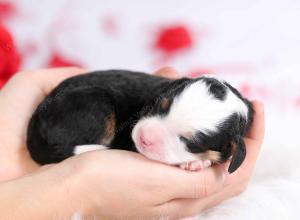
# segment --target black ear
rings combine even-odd
[[[233,153],[230,165],[229,164],[228,172],[231,173],[232,173],[238,169],[244,160],[246,155],[246,149],[244,141],[242,137],[240,136],[236,136],[234,140],[235,143],[233,147]]]

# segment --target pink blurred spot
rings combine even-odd
[[[209,66],[203,66],[196,68],[195,68],[191,71],[189,71],[187,75],[195,77],[203,75],[208,73],[222,75],[226,74],[227,75],[249,74],[251,74],[255,72],[255,68],[253,65],[246,63],[226,63],[224,64],[220,64]]]
[[[38,49],[38,45],[34,42],[30,41],[31,42],[27,42],[24,46],[22,50],[22,52],[23,56],[27,57],[30,56],[35,55],[33,54],[37,53]]]
[[[114,36],[118,34],[119,29],[118,24],[116,19],[117,18],[113,16],[109,16],[105,18],[104,19],[102,22],[102,27],[105,32],[109,35],[110,35]]]
[[[239,89],[239,90],[242,94],[244,96],[248,97],[250,96],[252,92],[252,88],[250,84],[245,83],[241,85]]]
[[[173,25],[171,26],[162,28],[159,32],[159,33],[155,42],[154,48],[161,51],[166,54],[173,54],[178,52],[184,49],[188,49],[192,48],[193,44],[192,34],[188,27],[187,27],[183,25]]]
[[[296,97],[295,106],[298,108],[300,108],[300,97],[298,97],[297,99]]]
[[[7,1],[0,1],[0,21],[2,21],[11,17],[16,13],[16,9],[15,5],[14,5],[11,3]]]
[[[82,67],[82,65],[76,62],[70,60],[61,56],[60,54],[56,53],[54,53],[51,58],[48,64],[48,67],[68,67],[73,66],[78,67]]]
[[[258,94],[265,100],[266,100],[270,99],[271,95],[270,91],[266,88],[264,87],[258,89]]]
[[[210,69],[206,68],[198,68],[200,69],[196,69],[187,74],[187,77],[194,78],[200,77],[200,76],[213,73],[214,72]]]

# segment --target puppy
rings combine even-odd
[[[53,90],[38,107],[31,118],[28,129],[27,142],[28,148],[32,158],[39,164],[55,163],[77,154],[92,150],[105,149],[119,149],[139,152],[150,159],[173,165],[179,165],[182,169],[193,170],[199,170],[211,165],[211,163],[219,163],[231,159],[228,171],[232,173],[241,165],[246,155],[246,150],[243,138],[248,131],[252,123],[254,110],[250,102],[242,97],[240,93],[226,82],[212,77],[205,76],[194,79],[183,78],[174,80],[142,73],[122,70],[110,70],[106,71],[99,71],[70,78],[66,80]]]

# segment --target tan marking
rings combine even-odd
[[[165,97],[163,98],[162,99],[160,104],[162,109],[165,110],[169,107],[170,103],[170,101],[166,98]]]
[[[230,142],[231,148],[231,155],[235,153],[237,149],[237,144],[233,141]]]
[[[114,137],[115,136],[116,122],[115,114],[113,113],[109,114],[105,120],[105,131],[102,137],[101,138],[100,144],[104,145],[106,146],[110,144]]]
[[[220,162],[221,160],[221,153],[217,151],[216,151],[209,150],[205,152],[200,154],[201,159],[204,160],[209,160],[213,162]]]

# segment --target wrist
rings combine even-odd
[[[54,166],[43,168],[32,174],[22,178],[0,184],[0,206],[1,208],[0,219],[65,219],[69,219],[80,207],[77,202],[76,197],[76,193],[73,194],[73,190],[72,181],[72,175],[69,175],[66,169],[60,165],[54,165]]]

